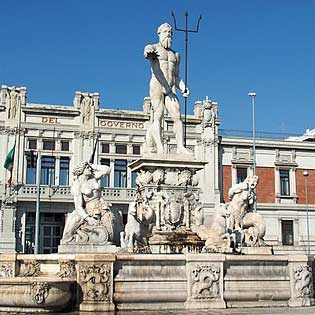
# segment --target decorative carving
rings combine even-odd
[[[191,184],[192,176],[192,175],[191,171],[188,170],[184,170],[180,172],[179,171],[177,185],[180,186],[187,186]]]
[[[16,207],[17,199],[17,193],[16,186],[14,186],[11,192],[11,195],[9,195],[5,196],[5,197],[3,201],[3,206],[7,208],[8,207],[13,208],[11,207],[15,208]]]
[[[67,260],[65,261],[59,261],[60,270],[58,273],[58,277],[62,279],[65,278],[70,278],[75,277],[76,274],[75,263],[74,261]]]
[[[152,183],[155,185],[160,185],[164,183],[165,177],[164,170],[162,169],[156,169],[152,174]]]
[[[40,263],[38,261],[34,260],[30,261],[25,261],[25,268],[24,272],[22,276],[27,277],[34,277],[39,276],[40,272]]]
[[[166,169],[165,174],[165,184],[168,185],[173,186],[177,186],[178,184],[178,178],[180,171],[177,169]]]
[[[96,135],[96,133],[92,131],[78,131],[74,132],[74,134],[75,139],[76,138],[89,139],[95,139]]]
[[[95,111],[99,109],[99,93],[84,93],[77,91],[75,94],[73,103],[74,103],[75,108],[80,109],[82,128],[85,129],[92,129],[93,131],[94,125],[94,116]]]
[[[34,282],[31,284],[31,288],[32,300],[37,304],[41,304],[45,303],[46,298],[47,299],[49,291],[49,286],[47,282]]]
[[[2,86],[1,88],[1,92],[0,96],[1,100],[1,103],[6,106],[7,118],[9,120],[17,120],[19,115],[21,106],[25,104],[26,100],[26,88],[24,87],[20,87],[11,86],[13,87]]]
[[[185,186],[192,185],[193,173],[189,170],[168,169],[164,170],[159,168],[152,172],[148,171],[140,170],[136,179],[136,183],[140,188],[148,184],[159,185],[163,184],[167,185],[180,186]],[[194,177],[194,185],[198,185],[198,178]]]
[[[12,278],[13,276],[13,269],[14,267],[12,263],[3,263],[0,268],[0,278]]]
[[[138,191],[135,198],[135,202],[131,203],[129,206],[127,223],[125,228],[125,232],[121,232],[121,247],[127,249],[131,252],[142,253],[151,253],[150,248],[148,244],[148,236],[151,234],[154,222],[155,222],[155,214],[153,209],[149,206],[149,201],[152,197],[152,195],[146,195],[143,199],[142,197],[139,191]]]
[[[93,96],[87,93],[82,93],[83,99],[82,97],[81,104],[81,108],[82,122],[83,124],[88,123],[90,122],[92,115],[94,103]]]
[[[300,266],[295,266],[294,271],[295,283],[296,297],[300,297],[302,298],[308,296],[309,296],[313,297],[314,295],[313,282],[312,269],[310,266],[306,265],[298,265]]]
[[[61,244],[89,244],[104,245],[113,241],[114,233],[114,216],[110,208],[110,204],[107,203],[102,196],[102,188],[101,188],[98,180],[110,173],[110,168],[105,165],[95,165],[88,162],[82,162],[73,169],[74,180],[71,188],[74,198],[75,210],[68,215],[65,226]]]
[[[145,185],[149,184],[152,181],[153,177],[151,172],[147,171],[140,170],[136,179],[136,182],[137,186],[142,187]]]
[[[184,210],[182,197],[181,199],[179,195],[175,195],[170,196],[166,199],[164,211],[164,221],[166,225],[166,228],[170,230],[175,230],[183,221]]]
[[[110,278],[111,274],[110,267],[104,264],[94,264],[90,265],[86,265],[80,266],[80,282],[82,287],[83,295],[83,301],[106,301],[110,300],[110,292],[111,280]]]
[[[203,212],[203,208],[199,198],[199,193],[191,190],[188,190],[184,195],[184,212],[185,218],[186,228],[190,229],[192,225],[194,228],[203,224],[204,217]]]
[[[194,299],[210,299],[217,298],[219,295],[220,266],[216,265],[198,265],[192,270],[191,277],[192,275],[192,280],[191,297]]]

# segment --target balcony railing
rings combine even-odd
[[[65,202],[74,202],[71,194],[71,190],[70,186],[40,186],[40,201]],[[132,202],[136,193],[136,189],[130,188],[103,188],[102,194],[105,200],[111,202]],[[17,196],[19,201],[35,201],[37,194],[37,185],[25,185],[20,187]]]
[[[290,137],[296,137],[301,136],[301,134],[285,133],[276,132],[256,131],[254,136],[258,139],[275,140],[284,140],[289,138]],[[252,137],[252,131],[236,130],[223,129],[219,129],[219,136],[227,137],[251,139]]]

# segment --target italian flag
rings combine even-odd
[[[8,181],[8,184],[11,185],[12,181],[12,173],[14,160],[15,148],[15,143],[12,149],[11,149],[7,155],[3,166],[9,171],[10,171],[10,177]]]

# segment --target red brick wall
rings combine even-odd
[[[259,183],[257,187],[257,202],[260,203],[275,203],[275,171],[273,167],[257,167],[256,170],[256,174],[258,175],[259,179]]]
[[[228,195],[228,191],[229,189],[232,185],[232,170],[231,166],[223,166],[223,196],[224,202],[229,202]]]
[[[297,203],[301,204],[305,204],[306,203],[305,196],[305,180],[303,174],[304,169],[297,169],[296,172],[296,190],[298,198],[298,199]],[[311,204],[315,204],[315,170],[307,170],[309,174],[307,178],[308,194],[308,203]]]

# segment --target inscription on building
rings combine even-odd
[[[104,127],[113,128],[132,129],[144,129],[144,123],[140,122],[123,121],[109,120],[100,120],[99,122],[100,126]]]
[[[56,117],[42,117],[42,123],[57,124],[58,122]]]

